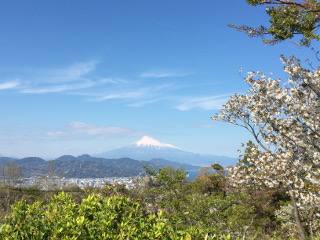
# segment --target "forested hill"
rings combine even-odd
[[[87,154],[76,157],[69,155],[65,155],[53,160],[47,161],[41,158],[35,157],[30,157],[19,159],[4,157],[0,157],[0,165],[12,163],[17,164],[21,170],[23,177],[28,177],[41,176],[48,173],[69,178],[92,178],[115,177],[129,177],[138,175],[144,173],[143,165],[149,168],[153,168],[157,169],[163,167],[165,167],[170,164],[176,168],[181,167],[192,169],[199,169],[200,167],[179,164],[165,160],[153,162],[151,161],[140,161],[128,158],[112,159],[101,158],[93,157]]]

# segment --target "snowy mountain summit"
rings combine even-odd
[[[219,163],[223,166],[233,165],[237,163],[237,159],[227,157],[223,156],[217,156],[208,154],[204,154],[194,153],[189,151],[183,150],[170,144],[164,143],[161,142],[148,136],[143,136],[141,139],[136,141],[129,145],[116,149],[94,155],[94,156],[99,157],[115,159],[124,158],[131,158],[137,160],[141,160],[148,161],[152,159],[163,159],[178,163],[194,165],[201,166],[207,166],[215,163]]]
[[[163,143],[157,140],[152,138],[152,137],[147,136],[143,136],[140,140],[134,142],[133,145],[136,145],[138,147],[146,147],[161,148],[165,147],[179,149],[179,148],[174,146],[170,144]]]

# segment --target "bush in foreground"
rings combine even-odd
[[[12,206],[11,215],[6,217],[3,224],[0,228],[1,239],[204,239],[206,235],[191,228],[185,231],[180,231],[176,230],[163,218],[161,213],[157,215],[153,214],[148,214],[142,209],[137,201],[132,201],[128,198],[116,196],[105,198],[95,194],[91,194],[79,204],[72,201],[71,195],[62,192],[55,196],[49,204],[43,206],[39,201],[29,205],[24,201],[17,202]],[[221,239],[218,237],[212,237],[209,239]],[[223,238],[228,239],[228,236]]]

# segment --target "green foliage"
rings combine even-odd
[[[27,204],[31,204],[37,201],[42,202],[42,204],[46,204],[50,202],[52,197],[62,191],[62,189],[52,188],[47,190],[43,190],[38,186],[34,185],[29,187],[14,187],[7,185],[0,185],[0,219],[3,219],[5,215],[9,213],[10,207],[16,201],[20,201],[24,200]],[[70,193],[74,201],[80,203],[86,195],[85,191],[81,189],[77,186],[71,186],[73,185],[62,188],[64,191]]]
[[[120,196],[128,197],[131,195],[129,190],[126,187],[126,185],[118,183],[110,184],[112,183],[107,183],[102,187],[94,187],[88,186],[84,189],[87,194],[97,194],[103,197]]]
[[[215,164],[198,170],[198,174],[194,181],[194,186],[195,186],[203,193],[207,193],[211,195],[212,193],[217,192],[224,192],[224,190],[226,183],[226,173],[224,169],[221,165],[217,164]]]
[[[143,210],[138,202],[129,200],[128,198],[115,196],[103,199],[101,196],[93,194],[84,199],[81,204],[74,203],[71,196],[62,192],[55,196],[48,205],[43,205],[39,202],[29,205],[24,201],[16,202],[12,207],[12,215],[6,217],[3,224],[0,229],[0,234],[6,239],[191,239],[192,235],[196,237],[200,236],[189,231],[184,232],[176,230],[163,218],[161,213],[157,216],[153,214],[148,214]]]
[[[247,0],[247,3],[253,6],[262,5],[269,5],[271,6],[266,8],[266,12],[269,16],[270,27],[262,26],[256,28],[243,25],[244,26],[229,25],[229,26],[245,32],[252,37],[259,37],[263,38],[265,44],[274,44],[285,40],[294,38],[294,36],[299,35],[301,36],[300,42],[296,44],[305,46],[309,46],[312,40],[320,40],[320,36],[317,32],[320,20],[319,16],[320,8],[320,4],[318,0],[291,1],[275,0]],[[271,35],[271,39],[264,39],[265,35]]]
[[[161,209],[165,210],[164,215],[177,225],[180,221],[187,222],[188,217],[186,213],[189,212],[185,209],[186,201],[187,201],[186,197],[189,190],[188,188],[188,184],[186,180],[186,173],[182,168],[175,170],[173,167],[169,166],[168,167],[159,169],[157,174],[156,170],[152,170],[145,168],[147,174],[154,178],[152,188],[147,190],[148,193],[147,200],[150,199],[154,205],[155,205],[160,209],[153,209],[153,211],[157,212]]]
[[[137,180],[136,188],[129,190],[122,185],[107,185],[101,188],[89,187],[83,190],[76,186],[64,187],[68,194],[56,189],[41,190],[35,186],[28,188],[5,188],[0,192],[3,196],[3,207],[11,208],[11,212],[6,211],[7,215],[2,221],[3,225],[0,230],[0,239],[141,239],[210,239],[214,240],[246,238],[259,238],[270,239],[273,234],[282,222],[278,226],[274,214],[275,209],[279,209],[281,205],[286,204],[289,200],[277,192],[264,189],[260,191],[251,186],[246,189],[233,189],[228,182],[228,176],[225,170],[216,164],[203,171],[204,180],[198,180],[191,182],[186,180],[186,173],[181,169],[176,170],[170,167],[164,168],[158,171],[146,169],[149,176]],[[286,230],[277,231],[278,236],[290,236]],[[14,200],[20,200],[24,200],[13,204]],[[213,186],[211,190],[207,186]]]
[[[218,233],[220,236],[230,234],[231,238],[241,237],[245,235],[253,236],[262,232],[266,232],[264,223],[270,218],[270,212],[264,212],[267,208],[260,205],[269,206],[269,197],[264,201],[265,194],[259,198],[249,193],[231,190],[225,191],[225,187],[227,184],[227,176],[225,170],[216,165],[214,165],[203,169],[198,178],[192,182],[187,182],[185,178],[185,173],[181,170],[175,170],[169,167],[159,170],[159,173],[147,169],[147,172],[152,176],[151,180],[152,184],[147,185],[149,188],[144,189],[144,196],[146,208],[150,211],[156,213],[162,209],[164,217],[178,229],[183,230],[190,228],[195,228],[211,236]],[[258,217],[259,213],[263,217]],[[256,205],[252,204],[256,201]]]

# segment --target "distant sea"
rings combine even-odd
[[[198,174],[197,170],[186,170],[187,174],[188,173],[187,177],[189,177],[187,179],[191,181],[193,181],[196,177]]]

